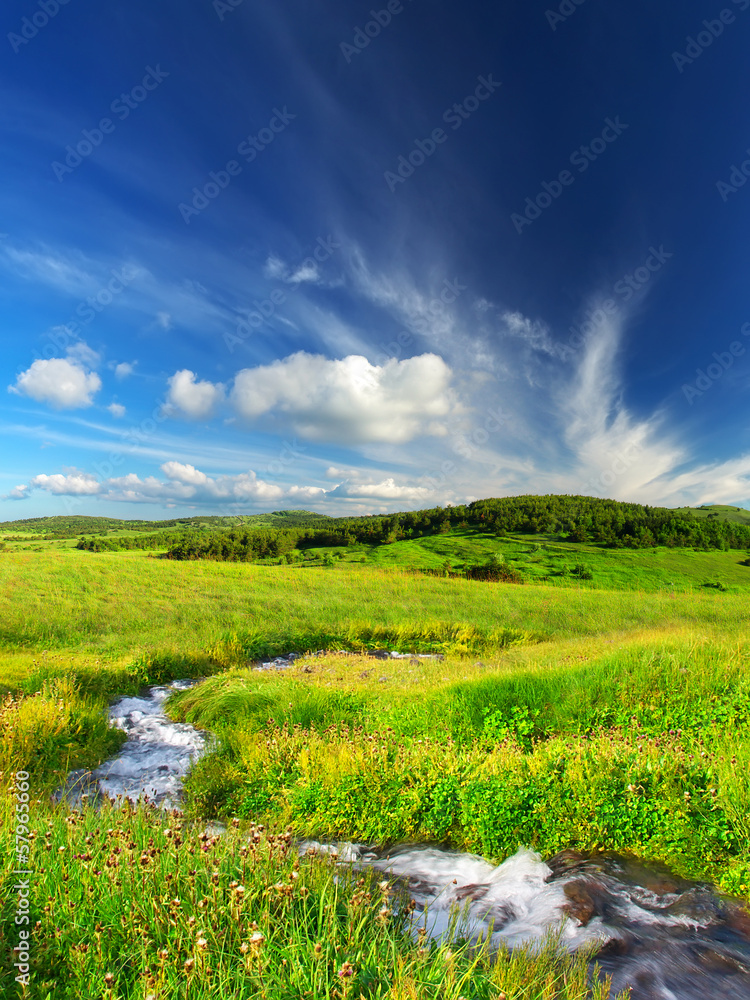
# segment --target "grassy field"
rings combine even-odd
[[[178,996],[188,981],[192,996],[343,997],[496,997],[571,1000],[606,996],[606,989],[587,985],[584,966],[549,947],[537,958],[523,952],[501,960],[459,948],[419,949],[396,917],[383,923],[376,894],[363,906],[363,885],[339,883],[322,859],[296,864],[283,833],[371,841],[438,840],[500,860],[525,843],[547,855],[564,848],[631,851],[745,896],[750,892],[750,769],[747,592],[743,553],[609,550],[529,538],[494,539],[458,532],[369,549],[353,547],[329,566],[165,561],[143,552],[88,553],[46,541],[39,552],[9,547],[0,556],[0,686],[8,693],[0,708],[0,769],[5,789],[14,770],[29,770],[34,796],[36,994],[42,998]],[[46,797],[70,767],[92,766],[115,751],[120,737],[106,728],[105,704],[116,695],[176,676],[207,677],[203,684],[173,699],[169,712],[215,732],[219,741],[188,778],[186,817],[158,817],[147,810],[105,817],[87,808],[75,818]],[[480,582],[414,571],[482,561],[494,555],[523,570],[525,585]],[[249,662],[274,653],[349,650],[302,658],[288,673],[257,673]],[[198,839],[208,817],[238,818],[229,840]],[[366,653],[381,648],[442,654],[437,660],[377,660]],[[12,934],[3,932],[0,989],[12,996]],[[233,883],[242,884],[252,905],[242,919],[233,913]],[[257,835],[251,865],[233,839]],[[579,563],[591,569],[591,581],[556,573]],[[5,840],[1,881],[11,883],[11,844]],[[3,891],[3,926],[9,928],[11,897]],[[10,837],[10,814],[6,811],[1,837]],[[102,893],[101,871],[116,891]]]
[[[661,587],[648,575],[649,553],[634,553],[646,567],[640,589],[614,590],[588,581],[516,586],[419,575],[402,566],[389,567],[340,562],[330,567],[296,567],[204,562],[179,563],[151,558],[145,553],[90,553],[73,551],[38,553],[6,552],[0,559],[0,648],[13,653],[63,650],[87,652],[109,659],[153,652],[204,653],[220,642],[239,642],[238,657],[322,647],[357,648],[357,643],[384,645],[404,639],[447,651],[473,653],[488,649],[507,642],[506,629],[524,639],[547,639],[626,632],[643,628],[694,628],[710,633],[740,629],[746,619],[747,597],[743,586],[726,592],[699,586],[677,590]],[[684,576],[702,577],[691,569],[700,553],[686,553]],[[715,563],[724,558],[727,572],[735,553],[715,553]],[[670,550],[662,558],[677,559]]]

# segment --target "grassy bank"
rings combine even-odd
[[[535,955],[522,951],[494,956],[462,946],[429,946],[411,936],[408,903],[386,885],[337,871],[330,860],[320,857],[298,859],[288,834],[230,827],[224,837],[211,836],[177,816],[164,816],[146,809],[68,814],[62,810],[49,813],[38,806],[31,811],[35,900],[32,906],[30,947],[33,996],[53,1000],[98,1000],[102,998],[190,997],[200,1000],[238,996],[295,1000],[301,998],[411,1000],[416,997],[455,1000],[469,995],[477,1000],[608,1000],[607,984],[589,988],[586,956],[562,956],[551,945]],[[12,949],[17,942],[12,918],[10,822],[4,822],[1,834],[3,919],[0,925],[0,991],[5,997],[14,994]]]
[[[31,772],[33,804],[35,991],[42,1000],[163,996],[218,997],[237,993],[273,997],[491,998],[584,1000],[607,995],[587,988],[584,961],[519,953],[497,960],[462,949],[419,949],[393,914],[381,920],[379,891],[337,879],[320,857],[296,863],[281,832],[367,841],[439,840],[501,860],[524,844],[547,856],[567,847],[634,852],[746,896],[750,891],[750,768],[747,598],[714,589],[602,589],[596,582],[507,585],[415,574],[409,568],[339,562],[329,567],[164,562],[141,553],[5,552],[0,564],[0,688],[10,693],[0,709],[4,918],[12,906],[9,775],[20,768]],[[46,799],[67,769],[93,766],[114,752],[122,737],[105,726],[107,701],[146,685],[188,676],[208,679],[171,701],[170,712],[218,734],[218,749],[198,764],[188,781],[188,820],[149,813],[83,813],[71,819]],[[214,815],[268,826],[247,851],[233,826],[227,839],[199,838],[201,823]],[[353,651],[352,655],[305,656],[286,672],[256,673],[248,661],[280,653],[321,649]],[[379,647],[441,654],[441,659],[376,659],[364,653]],[[5,987],[12,988],[10,919],[0,940]],[[616,553],[618,559],[649,558],[648,553]]]
[[[222,739],[218,751],[197,764],[186,786],[193,810],[202,815],[238,815],[291,824],[299,834],[370,842],[439,841],[500,859],[525,844],[549,856],[567,847],[624,851],[665,861],[688,876],[713,879],[730,893],[749,893],[750,746],[745,734],[750,716],[750,683],[745,666],[750,648],[746,643],[641,640],[603,654],[592,645],[582,659],[565,662],[565,647],[511,651],[498,663],[380,661],[343,657],[300,660],[292,674],[271,675],[232,670],[174,698],[171,710],[177,717],[216,731]]]

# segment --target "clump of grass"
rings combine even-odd
[[[495,959],[484,949],[473,949],[459,942],[428,946],[410,934],[410,907],[390,889],[354,872],[347,874],[327,857],[298,857],[289,832],[270,832],[254,824],[243,830],[233,823],[223,836],[213,835],[176,814],[165,815],[146,807],[117,810],[106,807],[100,812],[32,809],[34,899],[32,908],[31,973],[34,994],[54,1000],[98,1000],[102,997],[221,998],[234,995],[279,998],[317,997],[338,1000],[472,997],[489,1000],[504,991],[507,997],[540,1000],[608,1000],[608,984],[589,985],[588,955],[562,955],[551,942],[536,955],[522,950]],[[10,995],[14,973],[12,920],[4,919],[1,941],[0,990]],[[10,823],[2,831],[3,882],[11,879]],[[6,893],[2,917],[9,918],[10,894]]]
[[[407,840],[439,840],[488,855],[507,856],[522,842],[548,856],[566,848],[623,850],[666,861],[687,874],[716,880],[728,891],[750,894],[748,742],[744,734],[750,715],[750,685],[745,667],[748,652],[743,644],[684,641],[670,644],[637,644],[570,665],[557,663],[549,650],[516,650],[509,656],[526,656],[526,665],[493,669],[457,659],[376,665],[366,658],[332,657],[298,661],[297,670],[279,675],[232,671],[178,695],[170,704],[170,713],[218,733],[218,750],[200,761],[186,782],[192,810],[203,815],[237,814],[293,823],[299,833],[380,843]]]
[[[104,704],[81,695],[70,678],[61,677],[45,681],[35,695],[7,694],[0,704],[0,783],[7,784],[13,772],[27,770],[36,789],[52,787],[63,780],[69,770],[93,765],[117,751],[125,735],[109,727]]]

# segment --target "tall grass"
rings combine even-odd
[[[482,643],[488,649],[498,636],[529,635],[539,638],[586,636],[658,627],[699,628],[708,632],[732,631],[744,626],[747,602],[743,595],[708,591],[692,594],[647,593],[497,584],[416,576],[404,570],[350,565],[306,569],[235,564],[166,562],[131,553],[100,554],[67,552],[7,553],[0,562],[0,648],[8,650],[85,650],[107,658],[154,651],[194,655],[237,636],[241,652],[300,650],[328,642],[350,645],[369,634],[373,640],[424,644],[424,623],[433,623],[438,633],[428,641],[437,649],[451,630],[468,630],[474,637],[464,647],[474,653]],[[460,636],[451,648],[460,649]]]
[[[35,878],[30,947],[33,994],[51,1000],[98,1000],[102,998],[190,997],[199,1000],[241,996],[290,1000],[306,997],[336,1000],[429,998],[490,1000],[504,995],[510,1000],[608,1000],[607,983],[588,986],[587,955],[572,957],[558,953],[552,942],[537,955],[521,950],[497,958],[461,943],[429,946],[410,933],[409,903],[386,884],[345,872],[323,856],[298,858],[288,833],[268,834],[262,827],[230,828],[224,836],[210,835],[176,815],[163,816],[149,809],[112,811],[72,813],[32,809]],[[0,992],[10,997],[13,986],[12,857],[8,822],[0,832],[3,917],[0,934]]]
[[[37,792],[61,783],[69,770],[94,765],[117,750],[124,738],[121,732],[109,728],[104,704],[99,700],[82,696],[70,678],[62,677],[43,682],[41,689],[32,695],[6,695],[0,704],[0,787],[7,785],[16,771],[27,771]]]
[[[233,671],[178,695],[169,706],[172,714],[218,732],[219,748],[197,764],[186,785],[192,809],[201,815],[240,815],[293,824],[298,833],[379,843],[407,840],[438,840],[499,858],[526,844],[548,856],[564,848],[624,850],[667,861],[688,875],[715,879],[728,891],[750,894],[750,855],[746,849],[750,803],[750,746],[745,735],[750,717],[750,682],[746,669],[748,645],[687,641],[659,645],[636,643],[574,667],[545,665],[549,651],[536,650],[540,663],[496,671],[450,659],[440,664],[390,666],[391,677],[378,677],[363,657],[301,660],[292,675],[275,676]]]

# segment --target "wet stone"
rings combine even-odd
[[[574,881],[565,885],[564,892],[568,901],[563,907],[563,911],[577,920],[581,926],[586,926],[597,912],[597,907],[591,887],[582,881]]]

